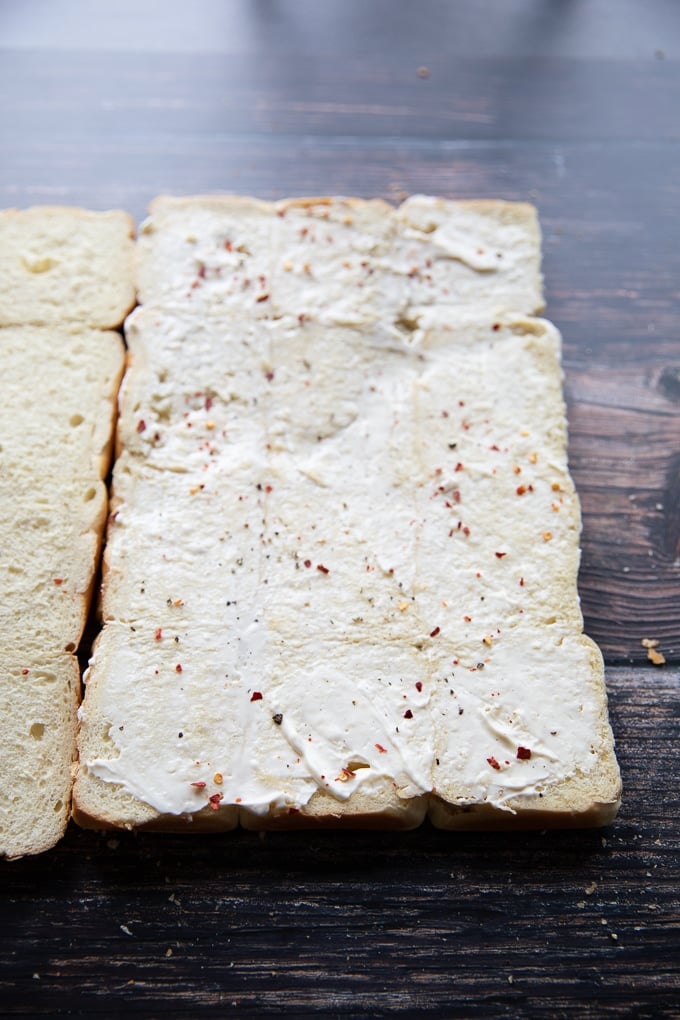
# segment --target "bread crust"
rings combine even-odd
[[[515,441],[512,418],[498,418],[504,444],[525,459],[516,467],[534,480],[527,487],[507,472],[505,506],[510,509],[509,496],[535,490],[555,501],[555,532],[561,536],[562,559],[551,557],[545,521],[543,544],[539,537],[536,563],[543,564],[543,586],[534,579],[536,628],[556,625],[553,649],[581,634],[582,622],[575,586],[578,557],[579,506],[562,458],[567,443],[559,376],[559,336],[549,323],[525,317],[542,307],[540,268],[540,229],[533,205],[489,200],[451,201],[414,196],[395,209],[384,201],[321,196],[265,202],[240,196],[218,195],[181,198],[159,197],[150,206],[151,219],[142,227],[138,263],[147,309],[136,313],[127,324],[131,350],[127,365],[127,380],[139,379],[155,365],[165,342],[177,343],[177,351],[186,350],[185,338],[214,330],[227,343],[232,329],[246,347],[257,320],[263,320],[261,367],[252,369],[263,387],[279,385],[287,370],[295,372],[296,330],[337,330],[350,329],[371,335],[370,344],[390,346],[383,334],[392,336],[392,349],[408,342],[419,348],[424,362],[439,349],[468,336],[471,349],[479,342],[490,357],[479,361],[480,378],[515,350],[525,352],[535,404],[526,404],[527,425],[541,428],[543,413],[550,418],[544,446],[534,455],[523,441]],[[581,651],[564,660],[586,669],[589,700],[585,710],[599,716],[594,767],[585,759],[570,769],[560,764],[562,779],[537,785],[534,792],[469,800],[477,779],[457,785],[455,773],[446,784],[435,777],[433,790],[401,800],[388,780],[377,794],[360,789],[344,802],[320,789],[296,808],[272,808],[268,813],[234,804],[174,814],[151,807],[112,782],[95,775],[87,763],[116,761],[107,745],[115,727],[104,701],[109,652],[93,670],[81,728],[81,765],[75,791],[74,817],[81,825],[181,831],[212,831],[240,824],[249,829],[336,827],[411,828],[419,824],[428,810],[432,823],[443,828],[544,828],[607,824],[615,814],[620,796],[620,782],[607,720],[601,661],[584,638]],[[194,402],[203,415],[202,398],[210,389],[208,379],[189,382],[195,366],[188,360],[176,378],[166,364],[157,376],[174,380],[175,392],[159,389],[146,408],[144,391],[137,388],[132,398],[124,385],[121,401],[122,417],[117,436],[118,469],[133,474],[184,470],[178,453],[157,456],[146,444],[157,407],[162,407],[163,422],[182,412]],[[103,559],[104,616],[115,625],[138,619],[121,594],[126,565],[114,552],[115,532]],[[428,443],[441,432],[440,424],[427,418],[428,406],[447,406],[448,394],[437,391],[436,378],[427,376],[422,387],[422,413],[417,426],[421,444],[416,459],[428,457]],[[227,438],[257,412],[258,400],[248,401],[238,392],[246,413],[220,421],[216,405],[210,412],[217,419],[204,424]],[[285,326],[290,330],[288,362],[269,366],[268,338],[276,335],[278,317],[282,324],[296,318],[299,325]],[[359,399],[341,365],[332,365],[339,406],[348,408]],[[314,229],[323,220],[348,227],[347,250],[338,255],[336,237]],[[232,228],[250,217],[257,230],[248,243],[235,249]],[[158,347],[137,348],[134,330],[152,327],[158,319]],[[127,482],[123,488],[114,480],[112,514],[134,496]],[[452,646],[448,661],[479,653],[471,643],[480,636],[460,637],[462,652]],[[478,498],[487,506],[493,473],[481,464]],[[310,433],[310,424],[289,420],[284,434],[290,444],[294,435]],[[455,479],[457,500],[463,487],[461,515],[474,500],[474,492],[463,489],[465,475]],[[531,566],[528,540],[518,527],[518,561]],[[435,729],[444,745],[449,737],[441,731],[452,724],[437,708]],[[294,641],[294,631],[286,631],[285,614],[279,614],[283,644]],[[327,246],[317,263],[307,253],[312,242]],[[491,565],[500,572],[500,559],[508,554],[491,545]],[[402,471],[409,478],[409,440],[406,436]],[[518,613],[506,588],[500,588],[513,616]],[[463,418],[461,438],[452,444],[463,448],[464,433],[472,426]],[[372,287],[371,274],[379,282],[374,291],[353,291],[353,286]],[[501,454],[504,446],[487,439],[486,448]],[[353,275],[358,264],[367,268],[366,281]],[[502,766],[490,755],[494,770],[514,767],[510,759]],[[399,634],[402,620],[398,613],[389,625]],[[286,507],[295,505],[295,490],[285,495]],[[275,235],[280,246],[273,253],[268,246]],[[524,578],[513,578],[513,600],[516,585],[524,586]],[[436,638],[440,627],[421,628]],[[431,484],[426,471],[420,484],[423,489]],[[253,279],[261,280],[255,297],[251,286]],[[158,499],[172,498],[167,490],[159,490]],[[439,668],[433,657],[431,669],[433,680]],[[275,726],[266,739],[279,740]],[[310,361],[320,357],[321,339]],[[367,255],[355,259],[366,241]],[[163,425],[159,425],[159,450],[163,443]],[[196,477],[191,491],[204,489]],[[377,320],[381,320],[381,339],[376,339]],[[364,381],[361,361],[355,378]],[[192,632],[188,621],[180,639]],[[449,382],[461,375],[459,363]],[[432,446],[432,459],[444,456]],[[474,658],[464,668],[475,672]],[[543,471],[543,453],[551,471]],[[347,277],[334,279],[347,266]],[[471,446],[460,461],[476,452]],[[217,392],[209,404],[220,404]],[[352,776],[352,763],[342,770]],[[533,755],[539,758],[538,736]],[[447,648],[445,635],[438,648]],[[322,400],[317,415],[324,417]],[[348,394],[336,388],[348,385]],[[146,458],[154,466],[147,472]],[[488,526],[492,537],[496,523]]]

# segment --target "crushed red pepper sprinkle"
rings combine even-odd
[[[436,637],[440,632],[440,628],[441,627],[437,626],[430,632],[430,637]]]
[[[517,759],[522,760],[528,760],[532,757],[532,753],[530,749],[522,746],[519,746],[517,750]]]
[[[177,674],[182,673],[182,665],[178,663],[175,667],[175,670]]]
[[[487,762],[492,768],[500,771],[501,767],[496,758],[492,756],[487,758]]]
[[[250,700],[251,702],[258,701],[263,699],[263,697],[262,693],[258,691],[254,691],[251,696]]]

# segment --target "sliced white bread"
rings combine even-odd
[[[3,368],[3,400],[0,405],[0,578],[4,595],[0,607],[0,644],[4,666],[0,686],[2,725],[0,759],[3,781],[0,797],[0,853],[12,857],[47,849],[62,835],[69,813],[79,675],[75,654],[85,625],[106,515],[107,499],[104,479],[109,468],[116,396],[124,364],[124,348],[118,334],[72,330],[67,326],[41,327],[27,326],[0,328],[0,358]]]
[[[496,201],[458,202],[414,196],[396,210],[380,200],[313,198],[270,203],[231,196],[158,199],[153,202],[138,242],[137,276],[140,301],[200,314],[206,311],[229,310],[265,319],[285,315],[335,324],[354,325],[372,321],[409,327],[436,320],[439,308],[448,316],[488,318],[508,312],[531,314],[543,308],[540,266],[540,233],[535,209],[528,204]]]
[[[76,208],[43,206],[24,210],[8,209],[0,210],[0,326],[34,324],[77,323],[80,327],[117,328],[136,302],[132,271],[134,251],[132,218],[120,211],[94,212]]]
[[[557,330],[540,320],[450,324],[401,336],[376,324],[356,329],[285,320],[180,315],[147,308],[129,320],[130,366],[123,393],[114,502],[105,562],[104,629],[93,656],[83,710],[74,816],[87,825],[215,828],[308,825],[413,826],[421,820],[429,796],[435,825],[456,825],[475,810],[517,825],[548,815],[552,824],[600,824],[614,814],[620,793],[599,656],[583,636],[577,593],[579,510],[566,467],[566,440]]]

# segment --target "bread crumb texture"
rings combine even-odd
[[[134,250],[132,219],[124,212],[96,212],[64,207],[37,207],[25,210],[7,209],[0,212],[0,326],[35,324],[39,325],[71,323],[105,329],[118,327],[136,301],[132,272]]]
[[[0,678],[0,767],[3,781],[0,793],[0,854],[12,858],[49,849],[60,837],[69,819],[80,678],[75,657],[88,611],[106,515],[107,495],[103,480],[109,468],[116,398],[123,367],[123,346],[119,336],[90,327],[117,327],[134,303],[132,220],[124,212],[94,213],[78,209],[47,207],[0,211],[0,357],[3,368],[3,400],[0,406],[0,504],[3,508],[0,570],[3,592],[0,617],[3,669]]]
[[[270,203],[230,196],[155,200],[135,247],[127,215],[52,208],[0,212],[0,333],[7,396],[1,408],[0,493],[8,514],[0,564],[6,596],[0,614],[6,666],[1,679],[4,790],[0,798],[0,852],[12,858],[52,847],[69,818],[79,684],[76,661],[108,513],[101,608],[104,623],[93,650],[82,708],[73,814],[85,826],[187,830],[348,826],[409,829],[426,817],[444,828],[604,825],[616,814],[620,791],[599,651],[583,633],[577,591],[580,513],[567,465],[558,332],[541,318],[540,231],[534,207],[517,202],[456,202],[414,195],[396,209],[381,201],[316,198]],[[133,264],[141,307],[126,320],[127,371],[119,394],[124,355],[119,337],[101,330],[119,325],[134,303]],[[120,407],[111,506],[103,480],[109,468],[117,395]]]
[[[75,816],[84,825],[186,829],[350,825],[403,828],[418,825],[428,811],[435,825],[453,828],[597,825],[613,819],[620,793],[599,650],[583,634],[577,591],[580,513],[567,465],[559,334],[548,321],[525,317],[542,307],[539,228],[532,207],[498,202],[455,203],[415,196],[395,210],[381,202],[311,199],[272,204],[240,198],[158,199],[140,232],[136,266],[142,306],[127,322],[129,361],[123,388],[103,593],[104,628],[95,647],[82,711]]]

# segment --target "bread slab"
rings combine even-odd
[[[291,318],[271,320],[148,307],[129,320],[130,368],[123,388],[113,507],[105,560],[104,629],[96,646],[81,714],[80,767],[75,792],[75,818],[90,825],[212,828],[347,824],[408,827],[419,823],[428,805],[435,825],[601,824],[613,818],[620,793],[599,653],[584,636],[576,590],[580,512],[567,469],[558,332],[544,320],[464,321],[452,312],[450,321],[406,334],[375,322],[347,328]]]
[[[380,200],[310,198],[272,203],[231,196],[218,197],[160,198],[152,203],[149,218],[141,227],[137,251],[137,279],[140,302],[197,314],[224,310],[259,318],[291,316],[334,324],[356,325],[372,321],[406,328],[455,317],[489,318],[508,313],[534,314],[543,308],[539,229],[535,209],[528,204],[496,201],[456,202],[414,195],[396,210]]]
[[[132,277],[134,224],[127,214],[119,211],[95,212],[69,207],[35,207],[26,210],[8,209],[0,210],[0,326],[34,324],[40,325],[70,322],[80,327],[117,328],[135,303],[135,291]]]
[[[3,399],[0,403],[0,579],[4,596],[0,605],[0,645],[3,665],[0,686],[2,789],[0,793],[0,853],[12,857],[47,849],[62,835],[69,813],[80,670],[75,657],[87,616],[107,509],[105,478],[110,462],[116,396],[124,364],[123,344],[118,334],[75,330],[68,326],[38,327],[0,327],[0,360],[3,366]]]

